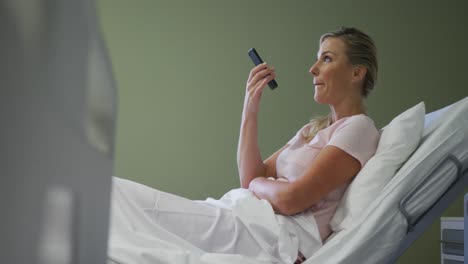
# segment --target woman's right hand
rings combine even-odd
[[[258,113],[260,100],[264,88],[265,88],[269,81],[273,80],[276,76],[274,67],[269,67],[265,62],[254,67],[250,72],[247,82],[246,88],[246,92],[244,104],[244,116],[247,114],[254,114]]]

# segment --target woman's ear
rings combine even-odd
[[[354,65],[353,68],[353,75],[352,75],[354,83],[355,82],[364,81],[364,79],[367,73],[367,69],[365,66],[361,65]]]

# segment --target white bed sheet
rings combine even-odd
[[[424,180],[428,173],[444,159],[448,154],[452,154],[465,164],[468,164],[468,96],[449,107],[444,108],[442,112],[428,114],[426,120],[432,121],[425,129],[421,143],[413,154],[387,185],[382,192],[359,218],[355,220],[350,228],[341,231],[332,235],[323,246],[310,258],[305,263],[309,264],[318,263],[384,263],[386,258],[395,252],[406,234],[407,226],[406,220],[399,210],[398,205],[402,198],[415,186]],[[432,175],[428,185],[422,191],[418,192],[412,201],[407,205],[412,216],[418,216],[428,208],[433,203],[455,178],[455,165],[449,162]]]
[[[111,220],[108,250],[109,262],[149,264],[162,263],[190,264],[203,263],[232,263],[273,264],[294,263],[300,248],[305,255],[310,255],[322,246],[319,232],[310,215],[301,214],[291,217],[275,214],[270,204],[265,200],[259,200],[247,189],[233,189],[218,200],[210,198],[204,201],[194,201],[164,192],[130,181],[113,177]],[[301,248],[306,243],[307,248]]]

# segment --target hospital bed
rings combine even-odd
[[[353,224],[351,228],[334,233],[316,253],[305,262],[309,264],[316,263],[395,263],[406,250],[443,212],[456,198],[460,196],[468,185],[468,96],[458,102],[439,110],[426,115],[423,136],[418,147],[415,151],[371,204]]]
[[[418,116],[421,132],[408,159],[402,158],[402,165],[374,197],[365,192],[370,204],[357,214],[346,228],[334,232],[317,251],[304,262],[305,264],[328,263],[394,263],[405,250],[413,243],[456,197],[460,195],[468,184],[468,97],[449,106],[424,116],[423,107]],[[156,233],[160,235],[146,237],[148,233],[137,230],[133,227],[126,232],[119,233],[110,239],[109,263],[177,263],[186,264],[233,263],[265,264],[271,262],[241,255],[220,253],[208,253],[186,245],[184,241],[161,230]],[[258,218],[267,214],[255,214],[255,220],[245,222],[246,224],[264,222]],[[249,210],[245,210],[245,214],[251,215],[257,207],[253,206]],[[123,218],[115,223],[126,223],[127,219]],[[379,180],[378,175],[372,175],[371,180]],[[344,205],[347,198],[346,193],[342,200]],[[229,200],[220,198],[220,204]],[[353,183],[360,178],[364,174],[359,174]],[[288,263],[283,260],[273,263]],[[237,217],[243,217],[243,214],[236,214]],[[285,253],[288,247],[281,248]],[[235,193],[229,192],[233,198]],[[171,239],[165,241],[164,236]],[[119,228],[126,226],[118,224]],[[132,210],[131,215],[137,214]],[[166,242],[171,241],[170,247]],[[264,224],[263,229],[268,228]],[[121,218],[111,218],[117,220]]]

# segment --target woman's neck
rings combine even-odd
[[[366,110],[363,104],[353,104],[355,105],[351,105],[342,107],[335,107],[331,106],[331,115],[332,119],[331,122],[333,123],[340,119],[347,117],[348,117],[361,114],[366,114]]]

